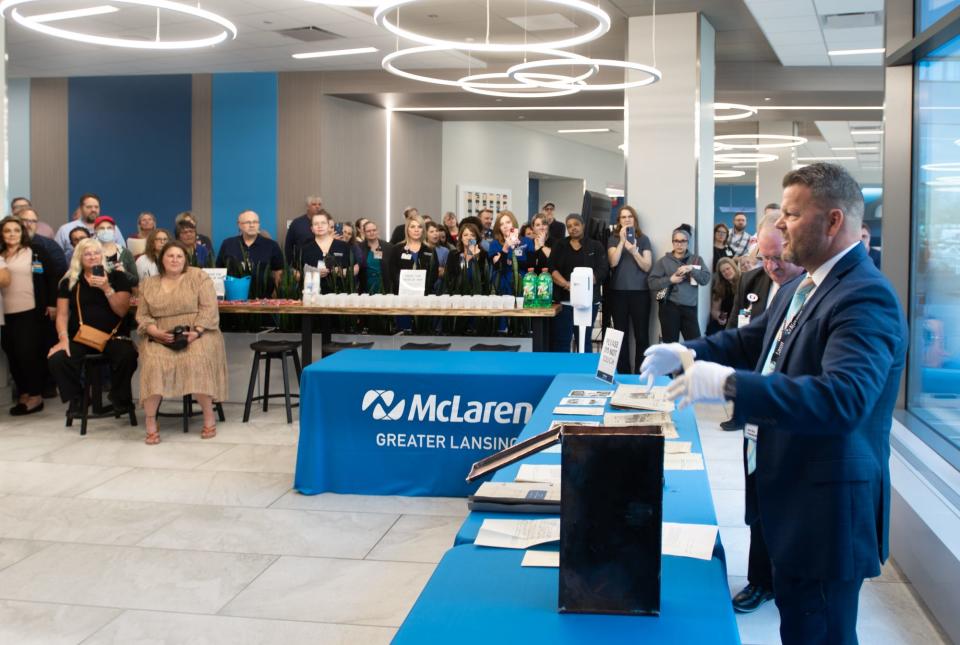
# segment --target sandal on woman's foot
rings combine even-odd
[[[201,435],[201,439],[210,439],[216,437],[216,426],[208,427],[204,426],[202,430]]]
[[[147,431],[145,439],[145,443],[148,445],[155,445],[160,443],[160,439],[159,428],[158,428],[153,432]],[[156,425],[156,416],[151,417],[147,415],[146,421],[149,426],[149,420],[152,419],[154,420],[154,424]]]

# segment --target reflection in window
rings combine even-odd
[[[911,295],[911,356],[908,380],[908,405],[909,409],[955,446],[960,447],[960,36],[933,53],[915,66],[916,100],[917,115],[914,136],[914,191],[912,280]]]
[[[916,4],[917,16],[915,33],[919,33],[925,30],[956,7],[960,6],[960,0],[917,0]]]

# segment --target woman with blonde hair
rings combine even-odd
[[[128,273],[118,266],[107,262],[102,243],[93,237],[80,241],[74,251],[66,276],[60,281],[57,300],[56,328],[59,341],[48,351],[49,369],[57,384],[62,401],[69,403],[67,414],[71,417],[80,415],[83,392],[81,372],[84,356],[101,352],[110,362],[111,382],[109,398],[117,414],[132,410],[131,379],[137,367],[137,351],[126,330],[125,318],[129,310],[133,283]],[[89,334],[81,332],[81,327],[94,329],[102,334],[105,341],[102,348],[91,342]]]
[[[189,394],[200,404],[203,414],[202,440],[216,436],[216,420],[212,401],[224,401],[227,396],[227,368],[224,343],[219,327],[219,312],[216,294],[211,278],[201,269],[188,266],[188,251],[181,242],[171,241],[160,251],[158,265],[160,275],[149,278],[142,284],[137,313],[138,330],[142,339],[140,350],[142,361],[140,379],[140,394],[146,417],[146,443],[151,446],[160,442],[157,413],[162,398],[177,399]]]
[[[390,278],[394,293],[398,293],[400,271],[412,269],[426,270],[425,295],[432,292],[432,288],[437,282],[439,271],[438,263],[435,251],[428,243],[426,239],[424,222],[420,215],[414,211],[407,218],[405,226],[404,237],[391,252],[387,258],[388,267],[387,272]]]

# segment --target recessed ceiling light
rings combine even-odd
[[[766,102],[772,101],[771,100],[771,98],[769,97],[765,97],[762,99]]]
[[[746,149],[755,150],[796,147],[807,143],[807,138],[790,135],[779,135],[759,133],[755,134],[736,134],[715,136],[714,140],[719,149]],[[735,142],[739,140],[750,140],[754,143],[727,143],[728,141]]]
[[[733,178],[745,176],[746,173],[742,170],[737,170],[715,169],[714,172],[714,178]]]
[[[831,147],[831,150],[836,151],[858,151],[862,152],[873,151],[877,151],[879,148],[875,146],[851,146],[847,147]]]
[[[101,5],[83,9],[70,10],[29,16],[31,20],[42,23],[107,14],[119,11],[117,8],[109,5]]]
[[[566,110],[575,111],[588,111],[592,110],[603,111],[623,111],[625,107],[621,106],[552,106],[537,105],[533,106],[461,106],[439,107],[432,106],[414,107],[408,107],[392,108],[396,112],[432,112],[455,111],[562,111]]]
[[[308,59],[330,57],[342,56],[377,52],[379,50],[374,47],[357,48],[336,50],[331,50],[303,53],[293,54],[291,58],[300,59]]]
[[[557,130],[557,133],[571,134],[576,133],[604,133],[611,132],[611,128],[584,128],[582,129],[563,129]]]
[[[885,131],[878,129],[874,130],[853,130],[849,133],[853,136],[862,135],[883,135]]]
[[[885,48],[869,48],[867,49],[858,49],[832,50],[828,51],[828,55],[833,56],[864,55],[865,54],[881,54],[885,52]]]
[[[842,161],[855,160],[858,158],[855,156],[812,156],[810,157],[796,157],[797,161]]]

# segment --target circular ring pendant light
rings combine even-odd
[[[480,52],[521,52],[530,49],[525,43],[470,42],[440,39],[401,28],[397,21],[391,21],[387,15],[400,8],[414,4],[421,0],[384,0],[377,8],[374,14],[376,24],[397,36],[414,42],[438,47],[442,49],[451,49]],[[589,32],[569,38],[542,43],[537,43],[537,47],[543,49],[561,49],[581,45],[592,41],[606,34],[611,26],[611,19],[607,12],[583,0],[539,0],[546,3],[576,10],[597,20],[597,26]]]
[[[513,81],[505,83],[492,83],[483,81],[498,79],[505,79],[510,80],[506,73],[484,73],[465,76],[458,81],[461,88],[469,92],[488,96],[510,98],[551,98],[571,95],[579,92],[581,88],[576,85],[577,81],[570,77],[563,77],[559,75],[541,75],[554,77],[550,80],[563,80],[567,83],[573,80],[573,84],[567,84],[568,89],[547,89],[524,83]]]
[[[116,47],[139,49],[172,50],[198,48],[216,45],[228,39],[235,39],[237,35],[237,28],[232,22],[215,13],[181,3],[168,0],[111,0],[111,2],[165,10],[198,18],[219,26],[222,30],[218,35],[204,38],[164,41],[158,39],[149,41],[126,38],[118,38],[94,35],[58,28],[20,13],[16,8],[21,5],[42,2],[44,0],[4,0],[0,5],[0,15],[6,15],[9,8],[9,17],[24,27],[54,37],[83,43]]]
[[[937,163],[922,164],[921,169],[933,172],[954,172],[960,169],[960,162],[941,162]]]
[[[714,154],[714,162],[717,164],[731,164],[760,163],[774,161],[778,159],[778,155],[766,153],[728,153],[724,154]]]
[[[755,134],[734,134],[714,136],[715,149],[724,150],[744,149],[749,150],[756,150],[798,147],[808,142],[807,138],[790,135]],[[726,143],[730,141],[745,141],[753,141],[753,143]]]
[[[561,81],[541,80],[529,71],[562,66],[589,66],[597,68],[611,67],[644,73],[645,77],[639,80],[620,83],[594,84],[584,84],[580,89],[586,91],[610,91],[630,89],[649,85],[659,81],[662,77],[661,71],[654,67],[628,61],[605,59],[595,59],[583,57],[574,60],[558,59],[548,59],[536,61],[529,61],[517,64],[507,70],[509,77],[519,82],[551,89],[562,89],[569,88],[571,84]]]
[[[714,169],[714,178],[733,178],[745,176],[745,171],[740,170],[736,170]]]
[[[745,119],[757,114],[757,109],[747,105],[731,103],[714,103],[714,121],[728,121]],[[732,111],[736,110],[740,111],[730,114],[721,115],[717,112],[724,111]]]

